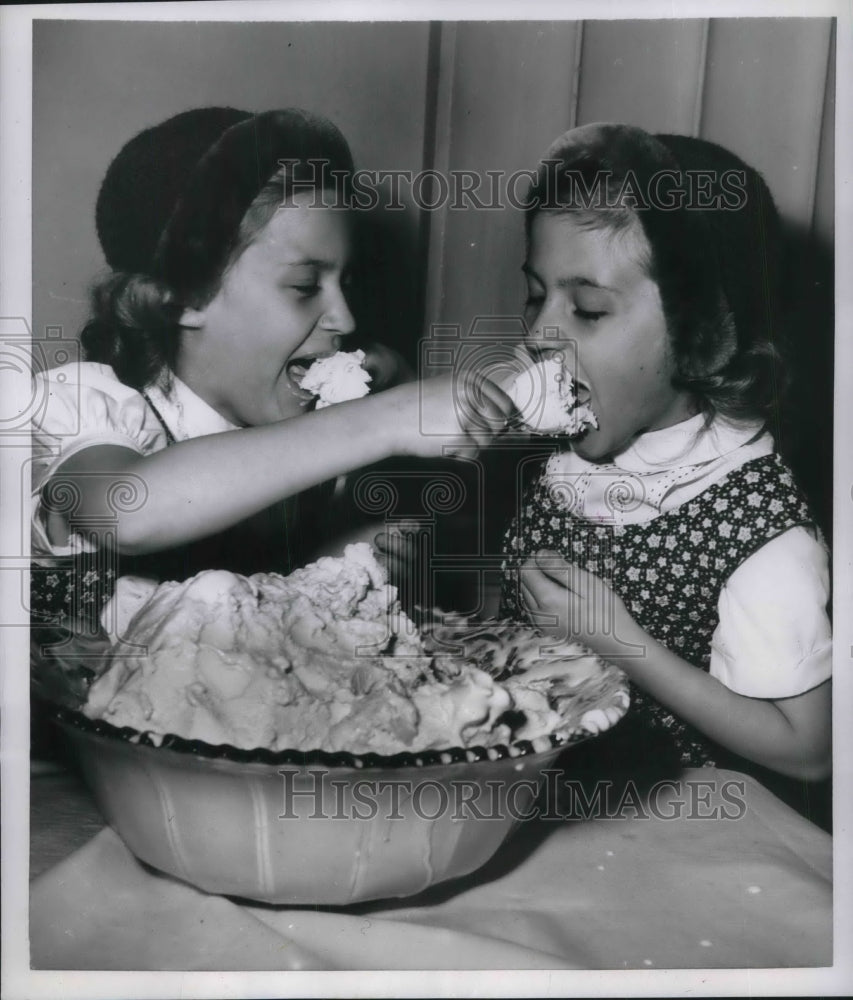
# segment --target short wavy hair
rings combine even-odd
[[[692,394],[709,419],[716,412],[735,419],[774,419],[786,380],[783,372],[784,336],[780,302],[779,219],[770,191],[760,174],[729,151],[705,140],[673,135],[651,135],[630,125],[591,125],[572,130],[557,140],[542,162],[529,192],[526,223],[528,241],[533,221],[540,212],[573,212],[581,225],[620,231],[638,221],[648,244],[647,271],[659,288],[676,370],[672,384]],[[694,180],[701,177],[700,193]]]

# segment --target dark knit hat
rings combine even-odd
[[[218,278],[233,246],[241,220],[253,200],[283,161],[294,161],[288,178],[318,187],[333,183],[331,172],[352,173],[353,165],[348,144],[336,126],[326,119],[295,108],[256,113],[217,107],[189,110],[138,134],[123,147],[108,169],[99,194],[96,210],[97,231],[107,261],[114,270],[149,275],[182,292],[204,288]]]

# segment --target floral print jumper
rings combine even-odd
[[[505,534],[501,617],[530,621],[520,600],[518,568],[525,558],[543,548],[556,551],[573,563],[603,578],[620,597],[639,625],[670,650],[699,669],[709,670],[712,637],[718,623],[718,598],[727,579],[741,563],[765,543],[795,525],[812,525],[813,518],[789,471],[776,454],[750,460],[688,502],[643,524],[600,524],[572,514],[559,485],[542,475],[524,498],[519,513]],[[717,763],[723,749],[631,684],[631,717],[673,745],[683,766],[710,766]]]

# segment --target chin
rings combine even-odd
[[[267,409],[265,424],[278,422],[302,415],[312,410],[313,397],[301,398],[289,391],[283,395],[279,393],[272,404]]]
[[[602,462],[606,460],[612,455],[614,450],[610,442],[598,432],[593,430],[588,432],[582,436],[571,440],[571,450],[586,460],[593,462]]]

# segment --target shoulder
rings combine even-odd
[[[147,405],[141,393],[120,381],[111,367],[107,365],[86,361],[72,363],[44,371],[35,376],[37,400],[33,422],[36,439],[46,435],[79,436],[102,428],[135,434],[147,421]]]
[[[121,381],[109,365],[94,362],[80,361],[66,364],[36,373],[33,377],[39,399],[39,412],[49,412],[53,404],[64,403],[82,408],[89,398],[102,398],[124,405],[128,403],[145,406],[145,401],[141,392]]]
[[[99,444],[114,444],[131,448],[141,453],[148,453],[164,446],[166,442],[162,429],[141,393],[121,382],[110,366],[89,362],[78,362],[47,370],[34,376],[37,397],[32,426],[34,482],[43,482],[60,463],[79,450]]]
[[[34,374],[34,380],[51,394],[64,395],[76,390],[91,390],[107,394],[117,399],[125,399],[140,395],[138,391],[120,381],[114,371],[109,365],[94,362],[81,361],[69,363]]]
[[[761,599],[770,598],[778,587],[784,587],[785,591],[799,590],[805,593],[816,588],[822,600],[828,596],[830,580],[830,557],[828,549],[817,528],[812,525],[796,525],[778,533],[749,555],[737,568],[727,582],[727,587],[748,592],[763,581],[765,585]]]
[[[773,453],[747,461],[732,470],[684,505],[683,512],[690,517],[710,517],[722,536],[731,540],[732,547],[740,549],[741,558],[745,558],[756,548],[782,532],[796,525],[814,526],[815,520],[805,496],[796,483],[791,471],[777,454]]]
[[[817,531],[803,526],[795,526],[775,536],[741,563],[727,580],[719,599],[720,622],[713,643],[711,672],[739,693],[756,697],[788,697],[804,692],[827,679],[831,672],[831,628],[828,611],[830,592],[829,553]]]

